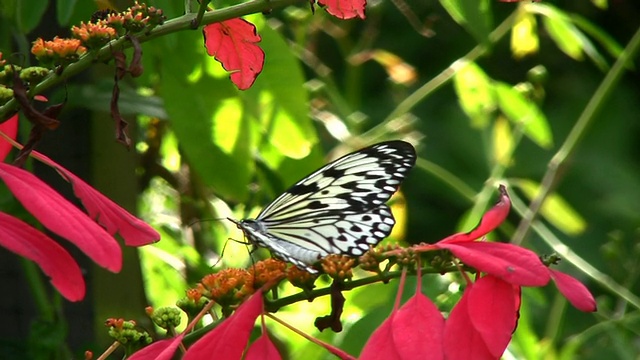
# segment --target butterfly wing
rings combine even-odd
[[[281,223],[301,218],[313,218],[335,214],[363,213],[385,203],[397,189],[408,172],[415,165],[416,156],[414,147],[406,142],[397,140],[379,143],[344,156],[328,164],[299,181],[263,209],[257,218],[270,227],[274,224]]]

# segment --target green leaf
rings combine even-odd
[[[295,159],[300,159],[308,156],[313,146],[317,141],[316,132],[309,114],[308,101],[308,94],[304,86],[305,80],[300,63],[290,50],[288,45],[279,33],[267,26],[263,26],[260,21],[256,21],[262,40],[259,44],[268,55],[265,60],[264,70],[259,76],[254,86],[243,93],[245,98],[250,97],[255,106],[250,110],[261,126],[265,130],[264,137],[270,144],[282,154]],[[275,160],[267,157],[267,161]]]
[[[570,16],[575,25],[579,27],[592,37],[599,42],[612,57],[617,58],[621,55],[623,51],[623,47],[612,37],[606,32],[588,20],[582,17],[575,14],[571,14]],[[630,63],[629,66],[633,66]]]
[[[77,0],[56,0],[56,6],[57,20],[59,25],[63,26],[67,26],[73,14],[74,10]]]
[[[569,22],[561,16],[547,16],[543,18],[543,23],[550,36],[556,43],[560,50],[575,60],[583,60],[583,45],[578,34],[578,30]],[[552,14],[557,15],[554,11]]]
[[[569,235],[576,235],[582,233],[586,228],[586,221],[566,200],[556,193],[551,193],[546,198],[541,208],[540,212],[543,217],[561,231]],[[512,184],[522,190],[526,197],[531,200],[537,195],[540,189],[540,184],[527,179],[518,179],[512,182]]]
[[[486,74],[479,66],[472,62],[461,65],[454,77],[454,87],[458,96],[460,104],[463,110],[471,120],[472,127],[480,128],[485,128],[489,123],[492,118],[497,105],[490,78]]]
[[[22,32],[26,34],[30,32],[40,23],[41,19],[48,7],[49,1],[47,0],[18,0],[16,6],[16,17],[18,29]]]
[[[236,90],[227,77],[213,77],[208,69],[213,66],[215,61],[204,53],[202,33],[183,32],[176,35],[171,41],[164,42],[170,46],[163,49],[165,55],[160,69],[163,82],[162,94],[172,127],[188,160],[205,184],[212,188],[221,196],[239,201],[245,200],[248,195],[248,187],[253,169],[250,138],[252,125],[242,107]]]
[[[489,34],[493,27],[493,20],[491,12],[489,0],[440,0],[441,4],[450,15],[458,24],[462,26],[481,43],[487,43]]]
[[[510,121],[517,125],[521,123],[524,127],[524,134],[541,147],[548,148],[552,146],[553,142],[551,131],[547,120],[536,104],[526,98],[519,92],[507,84],[499,82],[495,82],[494,86],[497,96],[500,110],[504,113]]]

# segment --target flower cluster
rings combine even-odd
[[[152,339],[148,332],[137,329],[137,325],[134,320],[128,321],[121,319],[107,319],[105,324],[109,329],[109,335],[115,340],[131,349],[136,349],[151,343]]]
[[[91,22],[86,23],[82,22],[79,26],[73,26],[71,30],[73,38],[67,39],[56,37],[51,41],[46,41],[41,38],[35,39],[31,51],[45,67],[64,66],[77,61],[79,57],[89,50],[99,49],[110,41],[124,35],[127,32],[135,33],[143,30],[147,31],[158,25],[163,23],[165,18],[162,10],[145,4],[140,4],[136,2],[133,6],[120,13],[109,11],[93,18]]]
[[[80,26],[74,26],[71,28],[72,36],[82,42],[83,45],[89,49],[95,49],[103,46],[116,37],[116,30],[112,27],[108,26],[104,20],[101,20],[96,23],[87,23],[81,22]]]
[[[69,39],[61,38],[56,36],[52,41],[45,41],[41,38],[36,39],[33,44],[31,52],[41,63],[42,65],[51,67],[61,65],[66,65],[74,62],[87,51],[86,47],[82,46],[80,40],[76,39]]]

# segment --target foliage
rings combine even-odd
[[[69,240],[98,264],[112,271],[120,270],[121,252],[112,236],[118,232],[127,245],[140,246],[161,238],[159,243],[139,248],[151,315],[169,335],[133,356],[148,358],[170,357],[183,344],[190,347],[185,357],[222,350],[243,353],[246,342],[252,342],[244,358],[260,353],[288,358],[367,357],[383,354],[403,359],[407,344],[441,346],[450,358],[478,357],[555,358],[632,358],[638,350],[631,340],[637,331],[636,239],[639,224],[637,153],[638,127],[635,121],[637,84],[624,78],[640,46],[640,27],[630,20],[612,24],[602,19],[616,12],[605,3],[557,6],[550,2],[447,1],[414,3],[401,1],[370,3],[359,1],[318,1],[275,0],[228,3],[152,1],[147,4],[107,5],[125,11],[104,11],[88,22],[96,7],[91,2],[10,0],[2,3],[0,117],[3,121],[2,157],[9,153],[20,110],[23,149],[13,156],[16,165],[32,167],[31,157],[56,170],[73,188],[89,215],[81,212],[28,171],[3,163],[0,176],[7,185],[2,198],[9,215],[2,213],[3,246],[37,263],[63,297],[75,302],[84,296],[84,282],[68,251],[37,228],[39,224]],[[416,168],[390,204],[397,221],[393,234],[374,252],[358,261],[372,274],[351,267],[353,260],[339,257],[322,261],[326,275],[316,279],[297,269],[264,261],[253,263],[245,247],[227,239],[243,239],[231,222],[206,220],[250,217],[294,182],[324,163],[324,154],[335,155],[392,137],[419,145]],[[116,140],[139,153],[140,215],[155,231],[34,148],[53,131],[65,131],[65,117],[79,107],[113,115]],[[141,343],[127,347],[128,355],[148,341],[147,332],[136,333],[136,323],[115,318],[106,324],[121,344],[130,335]],[[41,314],[64,325],[60,305],[39,291],[43,279],[35,275],[29,281]],[[575,312],[551,290],[520,287],[545,285],[550,279],[576,308],[588,312],[596,306],[586,289],[565,272],[576,276],[590,288],[599,303],[596,315]],[[72,30],[74,39],[66,39],[63,32],[48,35],[39,25],[53,22]],[[108,61],[109,73],[96,69],[90,82],[76,82],[79,73]],[[186,330],[173,312],[158,307],[177,304],[187,315]],[[206,326],[201,320],[206,311],[229,317]],[[48,354],[69,353],[61,335]],[[315,319],[342,333],[319,332],[312,327]],[[506,185],[497,206],[489,208],[498,185]],[[56,8],[56,19],[45,18],[47,5]],[[506,203],[516,211],[496,217]],[[30,67],[29,50],[42,67]],[[254,328],[257,317],[262,319],[260,339]],[[37,99],[53,104],[41,111]],[[230,289],[216,298],[211,290]],[[405,295],[410,284],[418,290],[410,296]],[[269,254],[261,249],[252,254],[259,258]],[[140,131],[128,132],[131,120]],[[416,326],[415,318],[433,327]],[[486,237],[499,242],[475,242]]]

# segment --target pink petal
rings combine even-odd
[[[257,317],[263,312],[263,298],[261,292],[257,292],[241,305],[229,318],[225,320],[213,330],[208,333],[190,347],[184,356],[184,360],[193,360],[208,359],[214,356],[218,359],[241,359],[243,353],[247,345]]]
[[[117,231],[128,246],[141,246],[156,242],[160,239],[159,233],[149,225],[131,214],[85,182],[74,174],[41,153],[34,151],[35,157],[42,162],[56,169],[61,176],[71,183],[75,194],[81,201],[84,207],[92,218],[104,227],[113,236]]]
[[[583,284],[576,279],[564,273],[555,270],[549,269],[551,276],[559,290],[572,305],[578,309],[585,312],[593,312],[597,311],[597,308],[595,300],[590,292]]]
[[[500,185],[499,188],[500,194],[500,198],[496,205],[485,213],[479,223],[474,229],[467,233],[460,233],[452,235],[438,242],[438,244],[442,243],[461,242],[469,242],[479,239],[497,228],[506,218],[510,210],[511,203],[508,194],[504,185]]]
[[[126,359],[130,360],[172,360],[176,350],[182,341],[185,334],[183,333],[174,338],[157,341],[136,352]]]
[[[512,244],[502,243],[480,242],[466,242],[464,243],[439,243],[435,244],[438,248],[447,249],[466,264],[482,272],[493,275],[505,281],[515,285],[524,286],[542,286],[548,283],[550,277],[547,269],[541,262],[536,254],[529,250]]]
[[[225,69],[231,73],[231,81],[241,90],[245,90],[251,87],[257,77],[263,69],[265,55],[263,50],[256,43],[261,42],[261,37],[257,34],[255,26],[246,20],[239,18],[236,18],[204,26],[203,31],[207,53],[221,63]]]
[[[393,335],[393,319],[396,312],[392,312],[390,316],[375,330],[365,345],[358,359],[361,360],[402,360],[397,350],[396,351]]]
[[[326,11],[330,14],[340,19],[349,19],[353,18],[357,16],[361,18],[361,19],[365,19],[365,14],[366,0],[318,0],[318,4],[326,7]]]
[[[392,321],[392,333],[395,349],[401,359],[405,360],[416,359],[440,360],[444,358],[443,347],[442,343],[445,321],[443,316],[434,304],[424,295],[418,292],[397,311]]]
[[[0,176],[14,195],[30,213],[34,215],[43,225],[53,232],[67,239],[78,247],[99,265],[113,272],[117,272],[121,269],[122,261],[121,249],[115,239],[80,210],[65,199],[45,183],[29,172],[11,165],[0,163]]]
[[[0,212],[0,245],[19,255],[35,262],[50,279],[52,284],[68,301],[77,301],[83,299],[85,292],[85,284],[79,266],[65,249],[52,239],[20,220],[4,213]]]
[[[519,289],[515,289],[512,285],[495,277],[489,275],[480,278],[473,286],[468,295],[468,306],[469,316],[472,324],[475,329],[482,338],[488,349],[491,354],[498,358],[504,353],[512,337],[512,334],[516,327],[518,316],[518,309],[516,309],[516,297],[519,293]]]
[[[474,285],[468,286],[459,302],[454,307],[445,323],[443,346],[446,360],[495,360],[500,358],[494,356],[488,348],[482,336],[473,325],[471,318],[469,307],[469,293]]]
[[[16,139],[18,128],[18,118],[19,116],[17,112],[16,114],[1,124],[0,125],[0,131],[2,132],[12,139]],[[13,146],[5,140],[0,137],[0,162],[4,161],[4,160],[11,150],[12,150]]]
[[[266,332],[263,332],[261,336],[255,341],[251,344],[243,360],[278,360],[282,359],[276,347],[271,340]]]

